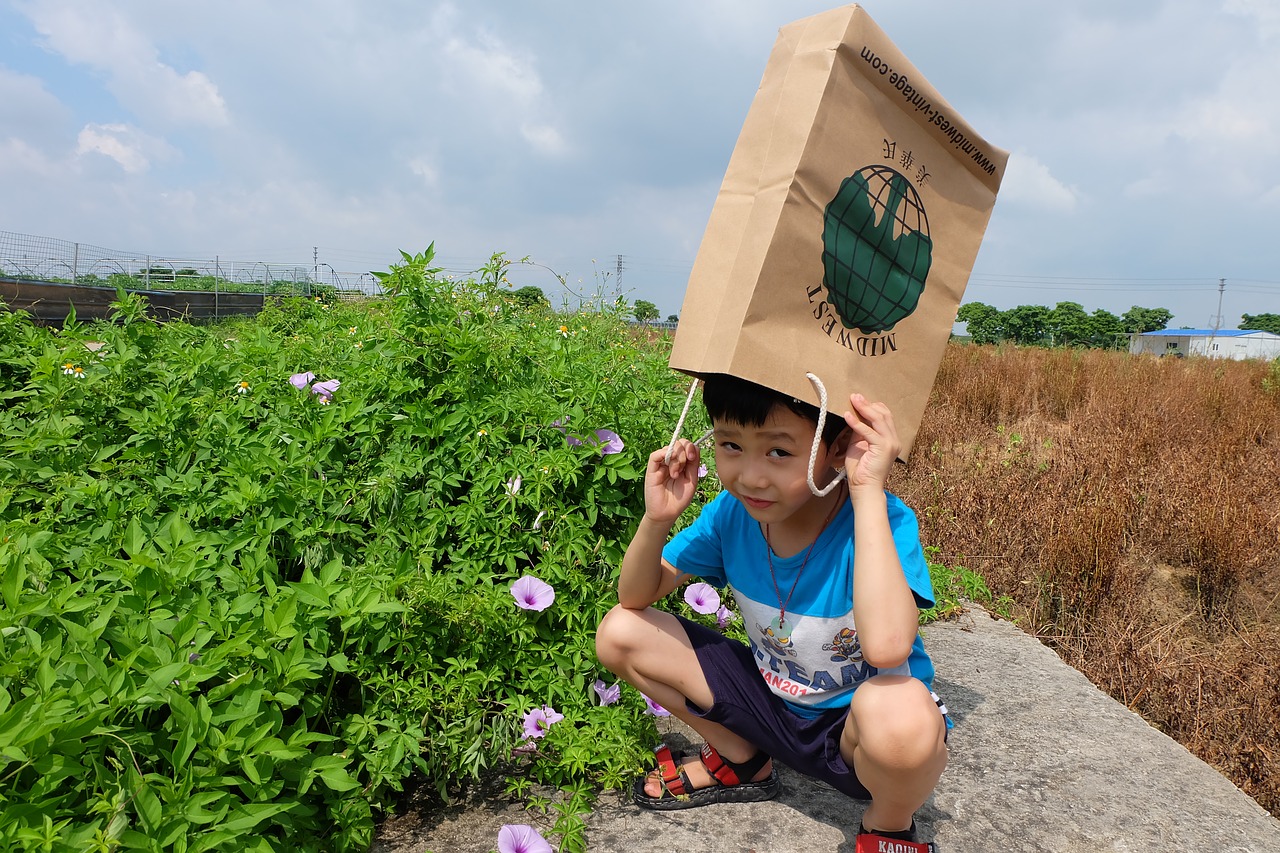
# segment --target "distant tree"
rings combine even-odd
[[[1243,330],[1265,331],[1274,334],[1280,335],[1280,314],[1270,313],[1263,313],[1255,315],[1244,314],[1239,328]]]
[[[1133,306],[1121,315],[1120,319],[1126,332],[1137,334],[1165,329],[1172,318],[1172,312],[1163,308],[1146,308],[1138,306]]]
[[[646,300],[636,300],[633,305],[633,315],[638,322],[645,322],[656,319],[661,316],[659,310],[655,304]]]
[[[1120,349],[1125,347],[1125,329],[1121,318],[1104,309],[1096,309],[1091,316],[1093,323],[1093,334],[1092,345],[1101,348]]]
[[[672,323],[678,323],[679,319],[678,314],[671,314],[666,317],[667,322]]]
[[[1004,329],[1002,319],[1002,312],[992,306],[979,302],[971,302],[960,306],[957,315],[957,320],[966,324],[967,333],[975,344],[991,344],[998,343],[1004,339]]]
[[[544,292],[538,286],[524,286],[514,291],[512,295],[521,306],[530,308],[537,307],[544,307],[549,306],[549,302],[545,296]]]
[[[1003,322],[1006,339],[1025,346],[1044,344],[1047,340],[1050,322],[1051,312],[1047,307],[1038,305],[1021,305],[1003,313]]]
[[[1091,346],[1094,338],[1094,321],[1079,303],[1064,301],[1057,304],[1048,314],[1047,330],[1053,344],[1061,346]]]

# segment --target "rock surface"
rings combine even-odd
[[[938,671],[935,686],[957,723],[950,736],[951,760],[935,792],[917,816],[922,839],[933,839],[942,853],[1119,851],[1214,851],[1218,853],[1256,853],[1280,848],[1280,823],[1219,773],[1101,691],[1031,636],[975,607],[959,620],[927,626],[923,634]],[[852,852],[862,804],[780,766],[783,790],[777,800],[756,804],[726,804],[669,813],[643,812],[614,794],[603,795],[588,822],[589,851],[724,853],[779,853]],[[381,853],[490,853],[503,823],[531,823],[548,835],[549,823],[513,804],[479,800],[444,812],[401,815],[382,826],[372,850]],[[692,745],[693,733],[680,723],[666,720],[666,735],[672,744]]]

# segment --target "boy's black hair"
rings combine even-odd
[[[725,374],[707,374],[703,376],[703,402],[712,421],[725,421],[752,427],[762,426],[775,406],[781,406],[817,425],[820,410],[815,406],[755,383]],[[822,440],[828,448],[846,427],[843,418],[829,412],[824,427]]]

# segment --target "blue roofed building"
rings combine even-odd
[[[1252,358],[1268,360],[1280,358],[1280,336],[1263,331],[1247,330],[1168,329],[1130,335],[1130,353],[1181,357],[1192,355],[1215,358],[1247,359]]]

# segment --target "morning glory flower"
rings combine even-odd
[[[687,588],[684,596],[685,600],[695,612],[702,614],[714,614],[721,605],[721,598],[715,589],[707,583],[700,582],[691,585]]]
[[[706,477],[709,472],[707,467],[704,462],[704,464],[700,464],[698,471],[698,478]]]
[[[573,436],[567,433],[566,425],[570,419],[568,415],[555,421],[550,425],[565,434],[566,442],[571,446],[578,446],[582,444],[580,440]]]
[[[497,846],[499,853],[553,853],[553,849],[538,831],[529,825],[521,824],[505,824],[500,829]]]
[[[547,515],[547,511],[541,510],[537,515],[532,525],[532,530],[539,530],[541,527],[543,518]]]
[[[613,704],[619,701],[620,697],[620,684],[616,683],[611,686],[607,686],[603,680],[597,679],[594,684],[594,689],[600,700],[601,707]]]
[[[335,392],[341,384],[340,380],[334,379],[314,383],[311,387],[312,393],[318,396],[321,403],[330,403]]]
[[[647,706],[644,713],[658,717],[665,717],[670,716],[670,712],[654,701],[642,693],[642,694]]]
[[[504,487],[508,494],[513,496],[519,492],[522,484],[522,477],[518,474],[516,477],[507,481],[504,485]]]
[[[295,373],[289,377],[289,383],[299,390],[306,390],[308,386],[315,377],[313,373],[309,372]]]
[[[597,439],[595,445],[602,455],[608,455],[621,452],[625,446],[619,435],[611,430],[605,429],[597,429],[595,432]]]
[[[726,607],[722,605],[716,611],[715,615],[716,619],[716,625],[718,629],[722,630],[736,618],[732,612]]]
[[[558,713],[550,705],[545,705],[540,708],[534,708],[525,714],[522,720],[522,727],[526,738],[540,738],[544,736],[551,725],[564,719],[563,715]]]
[[[511,585],[511,593],[515,599],[517,606],[522,609],[540,612],[550,606],[556,596],[552,586],[533,576],[525,574]]]

